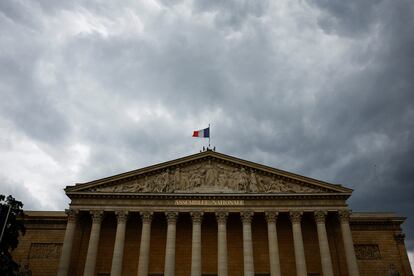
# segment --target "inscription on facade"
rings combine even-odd
[[[360,260],[376,260],[381,259],[381,255],[380,253],[379,246],[376,244],[357,244],[359,245],[354,245],[356,257]]]
[[[201,206],[210,205],[229,206],[240,206],[244,205],[244,200],[176,200],[175,203],[175,205],[184,206],[182,205]]]
[[[62,244],[60,243],[32,243],[30,247],[29,256],[30,259],[34,259],[37,258],[41,259],[58,258],[60,257],[62,248]]]

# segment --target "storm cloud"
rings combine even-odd
[[[24,202],[27,209],[65,209],[69,203],[62,190],[67,185],[95,179],[198,152],[205,141],[190,138],[192,131],[212,124],[212,142],[220,152],[356,189],[349,202],[353,211],[391,211],[408,218],[404,225],[409,250],[414,250],[414,61],[414,3],[408,0],[330,1],[126,1],[121,4],[117,1],[0,1],[0,167],[1,193],[10,193]]]

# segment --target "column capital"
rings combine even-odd
[[[65,213],[67,214],[67,218],[68,222],[75,222],[77,218],[78,212],[79,214],[78,210],[70,209],[65,209]]]
[[[301,219],[303,212],[297,211],[292,211],[288,214],[290,215],[290,219],[292,223],[300,223],[301,221]]]
[[[117,210],[119,211],[115,211],[115,213],[117,217],[118,223],[126,223],[126,222],[128,218],[128,211],[126,210]]]
[[[339,218],[341,223],[344,222],[349,222],[350,217],[351,213],[351,211],[349,210],[339,210],[338,213]]]
[[[228,212],[220,211],[219,211],[215,213],[216,217],[218,223],[226,223],[228,215]]]
[[[192,211],[194,212],[190,212],[190,214],[192,218],[193,223],[196,224],[201,224],[203,216],[204,213],[200,211]]]
[[[140,212],[141,219],[143,223],[151,223],[153,216],[153,212],[149,212],[148,211],[144,212]]]
[[[92,222],[95,223],[101,223],[101,220],[102,222],[104,212],[101,210],[92,210],[93,211],[90,211],[91,216],[92,214]]]
[[[240,212],[241,219],[243,224],[250,224],[253,218],[254,214],[254,212],[250,210],[248,210]]]
[[[174,212],[168,211],[170,212],[165,212],[165,216],[166,214],[168,224],[175,224],[177,220],[178,216],[178,212]]]
[[[394,234],[394,239],[399,243],[400,243],[404,244],[405,236],[406,235],[402,232],[397,232],[395,233]]]
[[[265,216],[267,223],[276,223],[277,219],[279,213],[274,211],[267,211],[266,213],[265,211]]]
[[[316,223],[325,223],[325,220],[327,215],[327,211],[326,211],[319,210],[314,212],[314,216]]]

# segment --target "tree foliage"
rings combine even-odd
[[[16,271],[18,271],[19,265],[12,259],[11,252],[13,250],[17,247],[19,235],[24,235],[26,230],[21,220],[16,219],[23,216],[23,204],[19,201],[14,198],[10,195],[6,197],[0,194],[0,234],[4,226],[4,231],[0,245],[0,275],[15,275]],[[9,214],[7,218],[8,212]]]

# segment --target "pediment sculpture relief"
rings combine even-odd
[[[301,185],[282,179],[275,175],[271,176],[252,169],[235,167],[215,162],[210,161],[204,163],[186,166],[186,167],[172,169],[166,169],[156,175],[144,176],[132,181],[120,184],[110,186],[94,188],[92,191],[103,192],[122,192],[145,193],[311,193],[324,192],[320,189]]]

